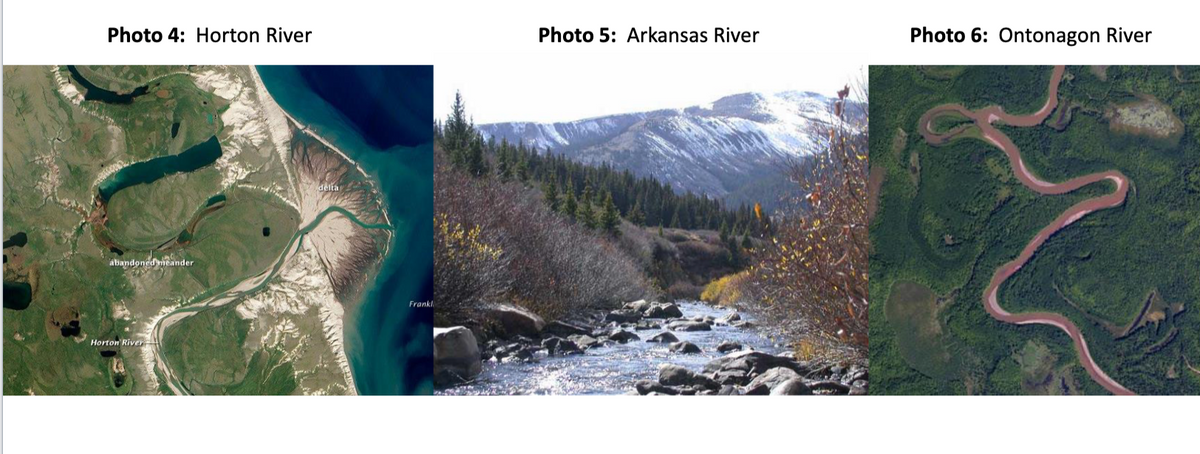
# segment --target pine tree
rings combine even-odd
[[[511,154],[509,145],[506,139],[502,139],[500,148],[498,152],[497,167],[497,174],[501,180],[506,182],[510,180],[512,176]]]
[[[567,196],[566,201],[563,207],[562,212],[572,219],[576,218],[578,207],[577,199],[575,197],[574,192],[568,185],[567,189]]]
[[[728,225],[723,221],[722,222],[719,229],[720,240],[722,243],[726,243],[728,241],[729,235]]]
[[[520,154],[522,155],[518,155],[518,159],[515,172],[517,179],[522,183],[528,182],[530,176],[530,172],[527,159],[524,158],[524,154]]]
[[[645,216],[642,211],[640,202],[637,202],[628,213],[627,218],[630,222],[639,227],[645,226]]]
[[[452,156],[457,152],[461,152],[467,150],[473,138],[473,124],[470,123],[466,115],[465,106],[461,92],[456,92],[455,99],[451,112],[445,124],[445,130],[443,140],[443,146]]]
[[[590,199],[591,199],[587,189],[585,189],[584,195],[581,199],[576,214],[576,218],[581,224],[590,229],[593,229],[597,227],[597,219]]]
[[[557,212],[559,209],[559,200],[557,186],[553,183],[548,181],[543,184],[543,192],[545,201],[547,205],[552,212]]]
[[[660,237],[664,237],[664,233],[663,226],[660,224],[659,223],[658,230],[658,236]]]
[[[606,192],[603,209],[600,219],[600,226],[608,233],[615,236],[619,235],[620,216],[616,207],[611,193]]]
[[[476,176],[485,176],[488,172],[488,167],[483,154],[483,148],[482,139],[477,137],[475,140],[471,141],[470,149],[465,162],[467,170],[472,174]]]
[[[592,187],[590,183],[586,183],[580,198],[580,203],[592,204],[591,203],[593,195],[592,191]]]

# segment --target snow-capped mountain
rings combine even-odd
[[[506,139],[511,142],[519,141],[588,164],[609,163],[619,169],[628,169],[639,175],[647,175],[672,184],[677,190],[698,192],[725,199],[730,203],[755,202],[773,206],[771,186],[781,181],[778,163],[788,158],[806,156],[813,148],[810,124],[829,121],[832,98],[810,92],[789,91],[774,94],[746,93],[724,97],[710,104],[685,108],[613,115],[569,122],[551,123],[518,122],[487,124],[478,127],[485,138]]]

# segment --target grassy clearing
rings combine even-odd
[[[938,317],[937,296],[927,287],[915,282],[901,281],[894,284],[892,291],[886,302],[887,321],[896,329],[896,343],[902,355],[909,365],[923,374],[936,379],[950,379],[957,375],[957,368],[954,359],[942,341],[942,327]]]
[[[199,221],[191,244],[182,252],[183,256],[196,262],[188,271],[208,289],[227,283],[238,281],[266,269],[274,263],[299,227],[299,215],[292,207],[273,195],[253,189],[236,188],[227,192],[226,206]],[[270,228],[269,237],[263,234],[264,227]]]

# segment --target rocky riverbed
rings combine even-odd
[[[542,394],[729,395],[866,394],[868,377],[865,366],[818,363],[794,360],[790,349],[762,333],[750,317],[735,311],[698,302],[660,303],[640,301],[626,304],[622,309],[567,322],[545,323],[535,315],[515,307],[497,305],[488,310],[488,318],[495,322],[487,334],[492,339],[480,340],[486,334],[461,327],[435,329],[435,371],[440,395]]]

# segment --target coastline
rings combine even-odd
[[[340,302],[334,297],[333,304],[344,310],[328,312],[337,316],[323,318],[325,334],[337,336],[336,341],[337,359],[339,366],[344,372],[347,382],[356,394],[361,392],[358,388],[354,367],[347,349],[347,342],[363,335],[356,330],[351,337],[347,335],[347,325],[353,322],[366,303],[369,296],[375,291],[388,260],[393,253],[392,241],[396,241],[396,225],[391,215],[387,197],[376,177],[365,170],[361,164],[332,142],[282,107],[270,92],[257,67],[251,66],[250,70],[264,111],[268,116],[272,136],[286,137],[286,141],[276,139],[276,150],[287,164],[291,188],[298,191],[300,186],[300,178],[291,164],[290,147],[293,126],[334,152],[358,173],[359,180],[366,182],[372,192],[378,195],[378,211],[382,213],[383,221],[390,227],[380,253],[379,260],[358,295],[359,299],[351,310],[344,309],[350,302]],[[331,289],[333,283],[325,273],[322,278]],[[324,270],[331,275],[333,270]],[[327,265],[321,264],[322,269]]]
[[[369,173],[365,171],[357,161],[351,158],[339,148],[323,137],[313,129],[297,119],[278,104],[265,86],[256,66],[250,67],[260,97],[266,110],[274,109],[279,112],[265,112],[269,114],[273,113],[282,114],[286,120],[285,125],[289,122],[342,157],[345,161],[349,163],[363,176],[374,192],[382,193],[378,183]],[[380,198],[380,207],[386,223],[395,227],[388,213],[386,199]],[[390,251],[385,249],[384,256]]]

